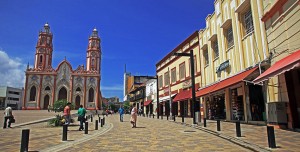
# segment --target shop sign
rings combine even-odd
[[[182,85],[183,90],[184,88],[188,88],[191,87],[191,80],[187,80],[183,82]]]
[[[226,69],[229,65],[229,60],[224,61],[226,62],[221,63],[219,67],[216,69],[216,73],[221,72],[221,71]]]

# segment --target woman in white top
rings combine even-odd
[[[137,112],[136,103],[133,103],[133,107],[131,111],[131,119],[130,120],[133,126],[132,127],[132,128],[136,128],[137,116]]]

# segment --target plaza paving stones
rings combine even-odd
[[[1,138],[0,143],[1,151],[19,151],[20,147],[21,133],[22,129],[26,128],[30,129],[29,151],[62,151],[60,152],[69,151],[133,151],[173,151],[177,152],[182,151],[299,151],[300,147],[300,134],[296,132],[278,129],[275,129],[276,141],[278,148],[269,150],[267,141],[266,126],[260,126],[241,124],[242,134],[240,138],[235,137],[235,123],[225,122],[221,122],[221,131],[216,131],[216,121],[209,121],[206,128],[196,125],[191,125],[192,119],[187,117],[184,124],[181,123],[181,119],[177,117],[176,122],[166,120],[165,116],[163,120],[155,118],[138,117],[137,128],[131,128],[130,119],[130,115],[125,115],[124,122],[119,122],[119,114],[106,116],[106,124],[102,129],[99,123],[99,130],[94,130],[94,122],[99,119],[95,115],[93,123],[89,121],[89,134],[84,134],[84,131],[78,131],[78,122],[76,122],[68,128],[68,141],[62,141],[62,127],[49,127],[46,122],[17,127],[6,129],[0,129],[0,134]],[[20,111],[18,116],[26,116],[22,123],[53,117],[54,112],[52,114],[45,111],[24,111]],[[30,112],[34,116],[30,117]],[[48,114],[50,116],[44,116]]]

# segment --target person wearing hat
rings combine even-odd
[[[69,125],[71,120],[71,113],[70,115],[71,106],[70,108],[71,104],[72,103],[68,102],[64,109],[63,116],[64,114],[65,124]]]

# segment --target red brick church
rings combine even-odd
[[[50,25],[46,23],[43,30],[39,32],[38,42],[37,40],[34,62],[34,67],[30,68],[28,64],[25,74],[26,74],[26,77],[24,97],[22,109],[30,109],[34,110],[47,109],[49,105],[53,105],[54,102],[61,99],[65,99],[74,104],[76,109],[82,104],[86,108],[90,110],[96,109],[100,109],[101,105],[101,93],[100,89],[101,73],[101,41],[96,28],[92,31],[90,38],[89,36],[88,43],[86,61],[86,68],[84,65],[80,65],[75,69],[73,69],[70,63],[65,59],[60,63],[56,69],[52,67],[53,51],[53,44],[52,46],[53,35],[50,30]]]

